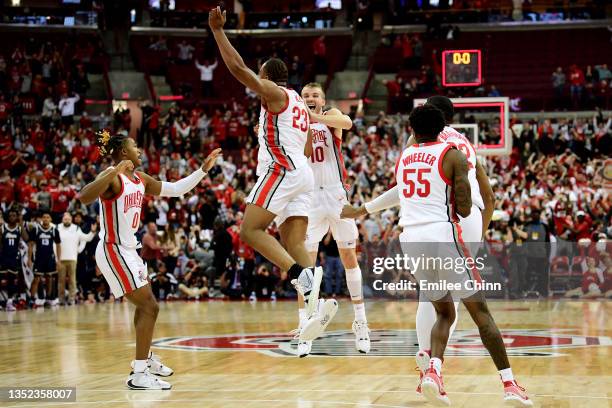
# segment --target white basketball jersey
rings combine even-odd
[[[286,106],[278,113],[269,112],[263,103],[260,110],[258,140],[259,145],[257,175],[261,175],[266,172],[269,167],[275,164],[289,170],[293,170],[307,165],[307,159],[303,152],[306,144],[309,126],[309,117],[306,106],[298,93],[293,90],[279,87],[285,91],[288,97]]]
[[[478,182],[476,176],[476,167],[477,161],[476,152],[471,142],[467,138],[452,127],[446,126],[442,132],[438,136],[439,140],[455,145],[459,150],[465,154],[468,162],[468,178],[470,185],[472,202],[482,210],[484,207],[484,202],[481,195]]]
[[[315,183],[315,187],[324,186],[337,186],[343,189],[346,176],[346,172],[341,147],[342,140],[334,136],[332,131],[328,126],[321,123],[316,122],[310,124],[312,135],[313,151],[309,163],[313,171]]]
[[[413,145],[405,149],[399,159],[396,166],[396,178],[400,203],[400,218],[399,225],[404,227],[439,222],[457,221],[452,204],[452,186],[450,180],[447,180],[442,168],[442,160],[447,151],[454,147],[450,144],[441,141]]]
[[[139,227],[142,205],[145,189],[142,180],[135,175],[135,179],[132,180],[123,174],[118,174],[122,184],[121,192],[115,198],[107,200],[100,198],[100,228],[99,237],[104,243],[116,244],[132,248],[137,247],[138,243],[135,235]]]

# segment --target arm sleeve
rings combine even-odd
[[[396,186],[389,190],[379,196],[373,200],[369,202],[365,203],[365,207],[368,213],[373,213],[385,210],[399,205],[398,187]]]
[[[181,179],[175,182],[163,182],[161,187],[160,196],[165,197],[179,197],[183,195],[197,186],[207,173],[200,168],[188,176]]]

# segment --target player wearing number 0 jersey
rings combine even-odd
[[[347,284],[351,297],[355,314],[353,329],[355,336],[355,347],[359,352],[368,353],[370,349],[370,341],[362,290],[362,277],[355,250],[358,233],[355,221],[351,219],[340,219],[341,208],[348,203],[346,188],[346,171],[341,147],[343,129],[349,129],[353,126],[351,118],[334,108],[322,112],[325,105],[325,95],[321,85],[317,83],[309,83],[303,87],[301,94],[310,111],[312,144],[313,151],[309,163],[314,175],[314,194],[308,220],[308,228],[306,236],[306,246],[314,263],[316,260],[319,244],[329,231],[337,244],[341,260],[345,271]],[[312,342],[299,342],[298,353],[302,358],[310,353]]]
[[[168,197],[180,197],[197,186],[213,165],[220,153],[220,149],[215,150],[206,158],[202,167],[184,178],[172,183],[159,181],[142,172],[134,171],[141,163],[141,153],[133,139],[120,135],[111,136],[106,130],[98,134],[97,144],[102,155],[109,155],[116,165],[109,167],[98,175],[97,179],[85,186],[79,194],[80,201],[87,206],[98,198],[100,202],[100,240],[96,249],[96,263],[109,285],[113,294],[116,298],[124,296],[136,307],[134,322],[136,333],[136,355],[131,364],[132,370],[126,382],[127,388],[143,390],[167,390],[172,387],[169,383],[154,376],[166,377],[173,374],[173,370],[161,363],[160,359],[150,351],[152,336],[158,312],[158,306],[148,281],[146,266],[136,250],[140,246],[135,236],[139,226],[144,194]]]
[[[299,294],[298,304],[305,303],[305,324],[299,328],[299,341],[311,341],[323,332],[337,311],[337,303],[334,299],[319,303],[319,293],[323,268],[315,267],[305,247],[304,239],[308,223],[308,215],[311,204],[314,182],[312,171],[308,165],[308,158],[312,150],[309,128],[309,114],[303,100],[296,92],[287,88],[288,70],[284,62],[275,58],[268,59],[261,67],[258,74],[249,69],[240,55],[228,40],[223,28],[226,21],[226,14],[219,6],[209,12],[209,25],[225,65],[235,78],[258,95],[261,101],[258,131],[259,146],[257,174],[258,178],[246,201],[247,205],[240,231],[240,239],[287,273]],[[267,233],[267,229],[273,221],[278,225],[281,241]]]

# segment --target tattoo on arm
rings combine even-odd
[[[456,208],[459,215],[466,217],[470,212],[472,204],[471,199],[471,190],[468,178],[468,164],[465,155],[457,150],[452,150],[457,153],[453,153],[453,168],[454,172],[453,179],[453,189],[455,200]]]

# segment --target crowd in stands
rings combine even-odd
[[[175,105],[165,111],[153,103],[142,104],[143,122],[137,132],[138,144],[143,150],[143,170],[163,180],[177,180],[199,167],[207,153],[222,146],[225,156],[194,191],[181,198],[165,199],[148,197],[144,200],[139,238],[143,246],[141,254],[148,266],[154,292],[160,299],[220,297],[235,299],[290,298],[296,295],[286,276],[240,240],[239,230],[245,206],[245,197],[255,183],[257,139],[253,129],[259,114],[259,100],[253,96],[229,100],[221,107]],[[592,118],[512,122],[514,146],[511,156],[488,159],[487,167],[498,205],[493,222],[486,238],[502,267],[501,272],[510,296],[521,296],[525,290],[518,282],[525,281],[524,270],[508,264],[509,252],[518,241],[597,242],[612,237],[611,202],[602,178],[605,157],[609,157],[612,119],[600,112]],[[94,144],[95,130],[112,126],[115,133],[130,134],[130,112],[117,111],[113,119],[94,120],[85,114],[73,121],[74,110],[61,113],[52,97],[82,91],[78,59],[73,64],[50,76],[43,75],[48,93],[37,99],[38,119],[24,121],[24,112],[13,105],[0,116],[0,203],[3,213],[17,208],[22,223],[34,223],[48,211],[57,225],[67,211],[86,235],[98,221],[98,202],[86,207],[77,200],[78,191],[111,163],[101,156]],[[405,117],[381,113],[371,121],[361,112],[351,112],[355,127],[344,135],[343,148],[347,169],[350,201],[358,205],[378,195],[393,184],[395,162],[411,131]],[[366,294],[376,276],[369,271],[373,258],[399,247],[398,211],[391,210],[359,220],[359,254]],[[95,266],[94,253],[99,238],[95,235],[78,256],[76,271],[77,300],[91,302],[112,300],[107,284]],[[608,292],[611,273],[608,249],[585,264],[590,271],[588,292],[596,282],[602,295]],[[548,296],[547,258],[528,256],[538,268],[533,270],[537,292]],[[37,73],[35,58],[23,59],[18,48],[3,71],[19,73],[24,66]],[[333,239],[321,245],[320,263],[331,267],[337,265]],[[342,275],[334,269],[335,279],[328,279],[324,289],[334,294],[343,294]],[[0,98],[17,99],[28,89],[11,86],[3,85]],[[497,123],[480,123],[482,142],[498,134]],[[189,44],[183,44],[182,58],[195,65]],[[390,272],[386,279],[400,279],[405,272]],[[0,292],[9,282],[3,277]],[[435,86],[422,92],[436,92]],[[414,49],[419,40],[409,42]]]
[[[567,100],[569,95],[572,110],[591,108],[596,106],[607,107],[612,93],[612,73],[606,64],[596,65],[593,67],[589,65],[583,71],[583,68],[574,64],[564,71],[563,67],[559,67],[551,74],[552,87],[553,87],[557,108],[568,106]]]
[[[32,114],[41,113],[45,119],[41,124],[47,129],[51,118],[58,117],[66,124],[70,124],[75,113],[82,111],[87,93],[90,87],[88,73],[104,64],[104,54],[102,46],[97,37],[86,37],[76,41],[49,41],[42,43],[31,38],[18,44],[9,52],[4,55],[0,50],[0,125],[4,124],[11,115],[13,120],[21,118],[22,114]]]

